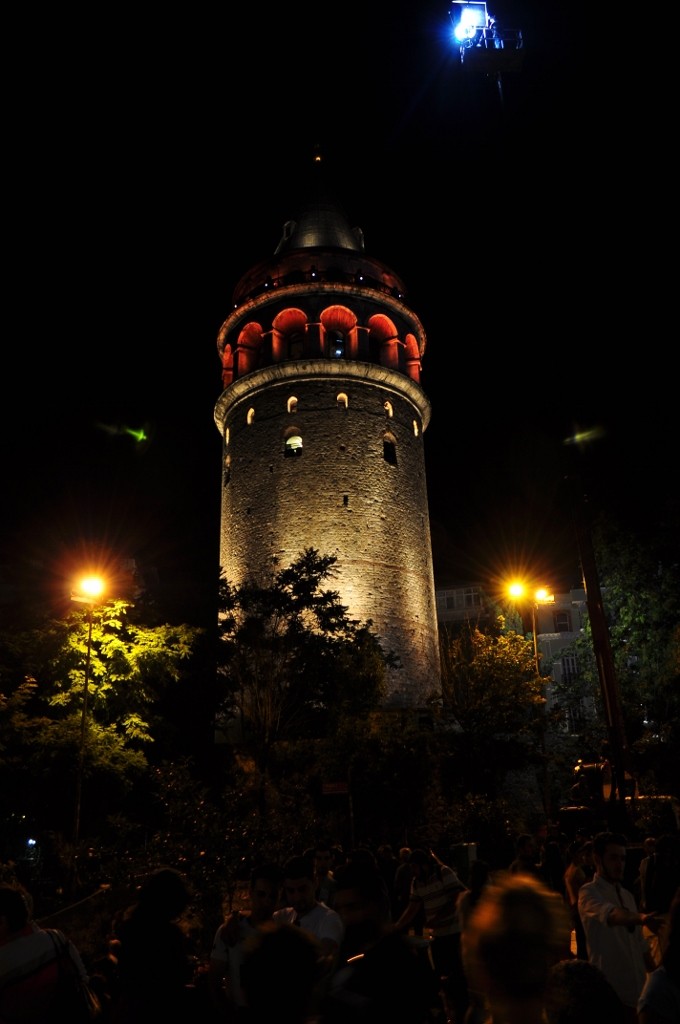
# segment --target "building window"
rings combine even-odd
[[[560,658],[561,674],[561,681],[565,683],[570,683],[576,681],[578,678],[578,663],[575,655],[565,655]]]
[[[567,727],[569,734],[578,734],[583,732],[586,718],[584,705],[582,699],[566,709]]]
[[[297,410],[298,401],[297,397],[291,396],[287,402],[287,409],[288,413],[293,413]]]
[[[344,393],[339,393],[336,397],[337,404],[339,408],[343,408],[348,409],[348,396]]]
[[[388,418],[393,418],[393,405],[388,401],[384,401],[384,408]]]
[[[417,421],[413,419],[413,428],[414,436],[417,437],[419,436],[419,426]]]
[[[480,609],[483,605],[481,589],[479,587],[472,586],[464,588],[458,588],[437,593],[437,603],[439,607],[449,610],[453,610],[464,611],[472,609]]]
[[[247,417],[247,424],[251,426],[254,421],[255,415],[255,411],[252,407],[248,410]]]
[[[225,446],[228,446],[230,441],[230,431],[228,427],[227,427],[225,431]]]
[[[385,461],[389,464],[395,466],[397,465],[397,461],[396,444],[393,438],[386,436],[383,440],[383,456]]]
[[[302,454],[303,446],[302,437],[298,434],[294,434],[285,439],[284,457],[298,457]]]
[[[568,611],[556,611],[554,614],[554,620],[555,632],[572,632],[572,624],[571,613]]]

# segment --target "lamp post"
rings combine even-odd
[[[538,646],[538,633],[537,612],[540,605],[554,604],[555,596],[543,587],[534,590],[529,600],[531,611],[531,626],[536,674],[540,676],[540,656]],[[526,598],[527,592],[527,586],[520,582],[513,582],[508,587],[508,593],[517,603]]]
[[[516,581],[508,585],[508,593],[517,604],[525,600],[530,604],[531,614],[531,627],[533,644],[534,662],[536,676],[540,678],[540,655],[538,645],[538,629],[537,614],[539,606],[554,603],[554,595],[545,587],[536,588],[532,591],[523,583]],[[546,742],[546,731],[543,708],[540,723],[540,740],[543,762],[542,797],[544,810],[547,816],[550,810],[550,788],[549,784]]]
[[[78,591],[71,593],[71,599],[79,603],[85,604],[87,609],[87,642],[80,729],[80,739],[78,765],[76,781],[76,791],[73,836],[74,850],[78,846],[80,832],[81,803],[86,743],[86,733],[91,655],[93,616],[93,606],[104,590],[104,583],[99,577],[91,576],[80,580]]]

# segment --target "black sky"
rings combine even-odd
[[[239,11],[179,6],[152,17],[112,9],[95,12],[87,22],[56,12],[16,37],[24,71],[17,81],[10,164],[5,387],[3,545],[6,556],[65,566],[81,546],[103,542],[157,565],[166,577],[208,579],[217,565],[221,444],[212,413],[221,385],[215,340],[240,275],[275,250],[283,226],[304,200],[304,183],[314,147],[321,146],[339,201],[365,235],[366,251],[397,271],[428,334],[422,381],[434,409],[425,438],[436,566],[439,579],[484,579],[514,562],[566,586],[580,582],[566,475],[574,454],[593,503],[651,530],[679,495],[677,386],[669,349],[665,293],[670,287],[656,240],[662,203],[665,136],[649,129],[639,110],[654,81],[621,73],[619,39],[585,32],[566,1],[507,0],[489,7],[501,25],[523,30],[522,70],[502,77],[502,98],[494,81],[468,71],[448,45],[448,3],[348,2],[340,5],[254,5]],[[565,437],[597,426],[600,438],[583,450],[563,445]],[[150,441],[138,445],[123,428],[146,428]]]

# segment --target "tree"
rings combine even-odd
[[[655,542],[645,542],[613,522],[601,519],[593,525],[593,539],[609,636],[625,726],[626,737],[633,761],[633,772],[648,790],[677,792],[677,764],[680,756],[680,568],[675,560],[663,561]],[[592,731],[591,746],[580,755],[588,759],[601,753],[605,732],[600,684],[593,652],[591,628],[587,621],[582,637],[561,653],[575,655],[579,667],[580,697],[586,694],[595,712],[594,718],[584,724],[584,729]],[[556,687],[556,697],[566,710],[574,699],[574,687]]]
[[[218,713],[222,723],[238,722],[243,746],[251,753],[261,775],[266,774],[272,749],[279,741],[332,736],[344,719],[364,715],[379,705],[385,690],[387,665],[394,665],[392,654],[383,652],[370,620],[363,623],[350,619],[337,591],[323,587],[334,574],[335,556],[321,556],[315,549],[305,549],[289,567],[276,571],[268,581],[245,583],[236,587],[221,579],[221,617],[218,668],[220,695]]]
[[[77,608],[64,620],[50,620],[34,628],[0,634],[0,761],[5,779],[0,800],[0,812],[6,817],[21,808],[47,827],[61,830],[72,818],[64,809],[73,800],[73,779],[79,759],[88,635],[87,613]],[[148,765],[145,752],[165,728],[159,709],[166,689],[180,680],[202,630],[193,627],[162,625],[149,630],[135,621],[132,603],[112,600],[93,611],[84,761],[90,822],[105,815],[112,801],[127,794]]]
[[[444,631],[441,644],[443,697],[443,716],[452,726],[451,747],[455,754],[453,772],[449,767],[449,777],[456,776],[463,792],[497,795],[508,769],[524,767],[532,761],[541,761],[540,740],[544,726],[544,696],[540,679],[536,676],[532,644],[517,632],[496,630],[488,635],[467,621],[456,631]]]

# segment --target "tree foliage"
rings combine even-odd
[[[449,723],[448,753],[442,757],[439,767],[443,793],[482,794],[493,800],[502,794],[503,782],[508,770],[520,771],[530,765],[542,765],[544,761],[542,736],[545,725],[543,683],[536,677],[532,644],[518,633],[495,628],[486,633],[469,621],[455,630],[443,633],[441,645],[443,692],[443,721]]]
[[[676,767],[680,756],[680,567],[676,562],[660,560],[653,542],[644,541],[611,522],[600,519],[593,527],[593,542],[617,685],[620,697],[627,741],[633,757],[634,773],[648,791],[678,792]],[[605,735],[600,681],[593,652],[591,624],[587,621],[581,638],[562,653],[576,655],[581,687],[576,697],[586,696],[595,710],[595,718],[583,728],[594,729],[591,739],[594,747],[581,756],[598,754]],[[556,694],[565,709],[575,700],[574,685],[557,687]]]
[[[370,620],[363,623],[350,619],[337,591],[324,586],[334,575],[335,556],[323,556],[313,549],[305,549],[291,565],[274,573],[271,579],[234,586],[221,579],[221,618],[218,666],[220,697],[218,712],[224,722],[238,721],[245,746],[253,752],[259,767],[265,768],[272,746],[279,741],[332,735],[344,717],[364,715],[379,704],[385,691],[387,666],[395,662],[391,655],[383,652]]]
[[[465,733],[476,737],[508,735],[520,736],[535,735],[538,716],[544,705],[542,685],[536,677],[531,643],[514,631],[490,635],[468,622],[454,633],[444,633],[442,652],[444,705]]]
[[[79,758],[83,723],[85,727],[84,766],[86,778],[95,778],[98,801],[127,793],[146,767],[145,750],[164,729],[159,707],[166,689],[179,681],[201,631],[193,627],[163,625],[148,629],[135,622],[130,602],[112,601],[93,609],[91,624],[86,610],[77,609],[65,620],[51,620],[33,628],[0,634],[0,762],[6,779],[0,811],[15,812],[18,804],[54,827],[68,832],[70,816],[64,809],[73,798],[73,782]],[[83,720],[86,673],[88,679],[86,716]]]

